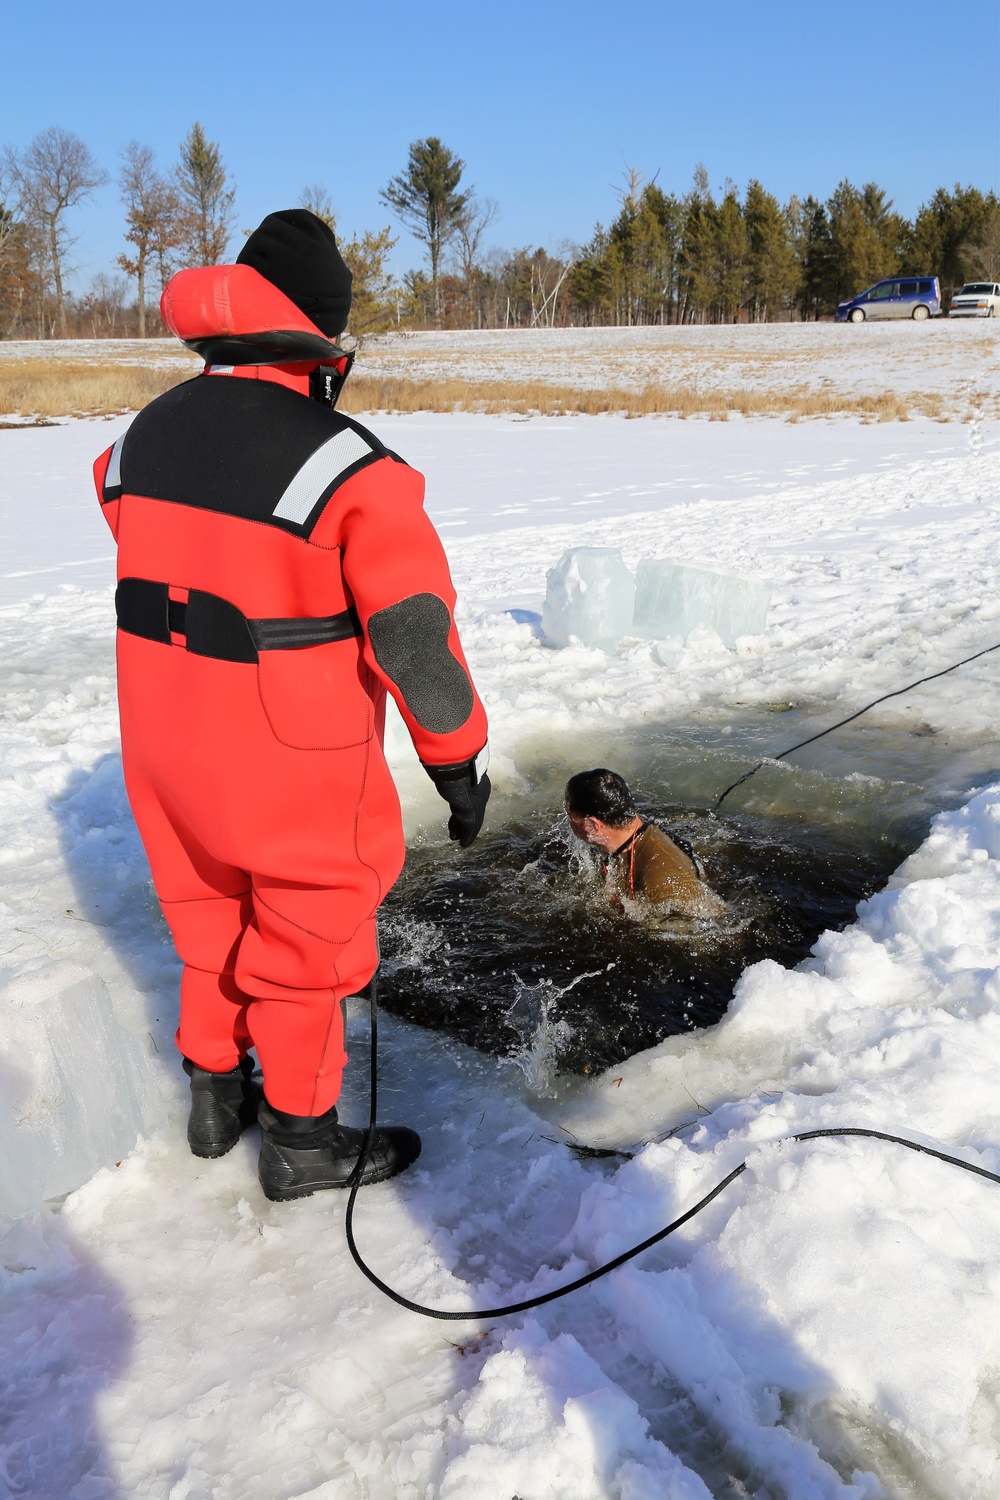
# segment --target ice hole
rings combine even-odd
[[[766,957],[791,967],[806,957],[820,933],[850,924],[859,901],[882,888],[898,864],[922,841],[934,811],[958,804],[995,769],[995,747],[983,743],[960,748],[914,731],[851,727],[801,753],[798,763],[767,764],[713,815],[714,800],[757,758],[804,737],[817,726],[795,712],[761,711],[735,726],[731,717],[545,740],[517,753],[520,787],[503,786],[492,803],[485,834],[461,855],[433,827],[411,844],[403,874],[383,908],[381,1001],[387,1009],[426,1026],[441,1029],[486,1052],[517,1059],[529,1085],[549,1094],[555,1076],[598,1072],[670,1036],[713,1024],[724,1014],[742,969]],[[629,781],[641,813],[690,841],[704,865],[708,882],[727,902],[724,919],[663,931],[611,908],[590,855],[572,836],[561,807],[564,784],[571,772],[598,765],[617,768]]]

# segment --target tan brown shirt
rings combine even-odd
[[[620,897],[639,898],[687,915],[709,917],[717,915],[723,910],[722,902],[700,876],[693,860],[662,830],[652,823],[645,823],[622,848],[602,861],[608,882]]]

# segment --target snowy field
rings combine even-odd
[[[657,384],[704,392],[749,389],[775,392],[794,390],[880,395],[889,391],[906,398],[919,395],[944,397],[951,416],[966,417],[982,398],[999,393],[995,334],[987,326],[936,319],[926,323],[881,322],[857,326],[826,323],[690,326],[655,328],[557,329],[420,333],[374,340],[364,346],[358,368],[374,374],[512,382],[534,380],[577,387],[610,386],[635,390]]]
[[[140,340],[134,339],[10,340],[0,341],[0,361],[41,360],[48,362],[56,360],[97,364],[115,363],[128,364],[141,363],[157,367],[187,369],[196,374],[202,366],[198,358],[171,337]]]
[[[999,1192],[991,1182],[894,1146],[863,1140],[777,1145],[788,1133],[844,1124],[895,1132],[1000,1172],[995,1076],[1000,1026],[1000,651],[874,711],[869,736],[833,737],[760,778],[778,817],[807,795],[832,802],[891,779],[918,782],[939,811],[893,879],[794,971],[765,960],[745,971],[720,1025],[669,1040],[598,1079],[561,1081],[546,1070],[543,1027],[523,1057],[499,1061],[385,1016],[379,1113],[420,1129],[425,1153],[411,1174],[361,1195],[356,1226],[362,1252],[409,1298],[458,1310],[521,1298],[582,1274],[679,1215],[746,1157],[749,1170],[675,1237],[590,1288],[532,1314],[494,1323],[431,1323],[385,1302],[348,1259],[339,1195],[274,1206],[258,1190],[253,1136],[217,1163],[193,1159],[184,1143],[185,1083],[173,1045],[178,974],[122,790],[114,697],[112,550],[91,489],[89,463],[126,425],[119,419],[0,433],[0,632],[3,678],[0,886],[0,1187],[12,1212],[0,1224],[0,1494],[57,1500],[799,1500],[993,1500],[1000,1461]],[[449,548],[465,645],[492,720],[495,827],[525,795],[538,760],[572,745],[578,770],[614,734],[623,745],[653,725],[678,725],[698,744],[701,806],[753,763],[877,697],[1000,641],[1000,431],[972,409],[950,424],[416,416],[371,419],[382,438],[428,476],[428,508]],[[708,630],[662,643],[626,638],[615,652],[545,646],[538,630],[547,569],[580,543],[619,546],[630,569],[645,555],[735,570],[771,584],[767,629],[729,650]],[[955,399],[996,388],[1000,350],[992,328],[916,327],[805,330],[831,379],[844,387],[868,380],[857,350],[882,350],[901,382]],[[410,836],[444,841],[441,806],[394,719],[388,736]],[[366,1015],[353,1012],[345,1117],[365,1118]],[[784,359],[798,329],[761,329],[758,349]],[[559,358],[583,360],[599,335],[565,336]],[[581,1156],[568,1141],[620,1153]]]
[[[1000,390],[996,335],[991,323],[940,318],[926,323],[881,322],[857,326],[828,323],[788,323],[637,328],[482,330],[392,334],[362,341],[356,368],[367,375],[411,377],[430,382],[446,379],[522,384],[530,381],[578,388],[613,387],[638,391],[652,384],[704,392],[758,391],[877,396],[887,394],[941,402],[943,416],[968,421],[984,410],[995,417]],[[62,359],[78,363],[143,363],[162,368],[199,370],[198,360],[171,338],[143,340],[0,341],[0,360]]]

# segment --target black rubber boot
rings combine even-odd
[[[187,1138],[192,1153],[201,1158],[214,1158],[226,1154],[235,1145],[244,1129],[255,1122],[262,1097],[261,1083],[252,1081],[253,1059],[247,1056],[230,1072],[216,1073],[201,1069],[188,1058],[183,1058],[183,1067],[191,1081],[191,1109],[187,1129]]]
[[[299,1117],[274,1109],[263,1101],[258,1116],[261,1132],[259,1178],[266,1197],[278,1202],[310,1195],[318,1190],[347,1187],[362,1147],[365,1131],[339,1125],[336,1107],[319,1117]],[[406,1169],[420,1155],[421,1143],[417,1133],[405,1127],[378,1127],[373,1135],[362,1180],[363,1185],[385,1181]]]

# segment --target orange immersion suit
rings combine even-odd
[[[455,596],[441,543],[422,508],[423,479],[360,424],[309,398],[309,366],[213,368],[152,402],[95,465],[97,491],[118,547],[118,683],[125,784],[164,913],[183,963],[178,1046],[200,1068],[224,1073],[255,1047],[269,1104],[292,1115],[319,1116],[336,1103],[345,1061],[341,1000],[365,985],[377,966],[376,911],[401,870],[404,853],[399,803],[383,752],[385,694],[392,691],[421,760],[430,767],[456,766],[477,757],[487,741],[486,715],[473,687],[454,623]],[[172,281],[163,303],[168,325],[183,338],[193,317],[246,327],[246,302],[262,298],[268,326],[317,332],[302,312],[247,266],[185,271]]]

